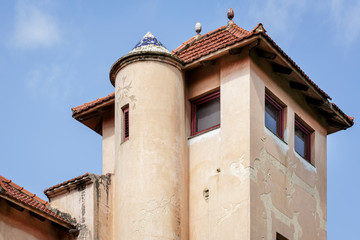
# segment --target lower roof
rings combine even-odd
[[[75,222],[72,220],[64,218],[62,213],[57,210],[56,211],[51,208],[48,202],[38,197],[34,194],[21,187],[10,180],[0,175],[0,197],[4,198],[20,207],[25,208],[38,214],[53,222],[55,222],[66,228],[71,229],[75,229]]]

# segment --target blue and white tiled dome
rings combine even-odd
[[[170,54],[170,53],[156,37],[149,32],[135,45],[135,46],[131,52],[130,50],[130,53],[145,52],[157,52],[166,53]]]

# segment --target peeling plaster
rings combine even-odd
[[[244,154],[243,154],[239,157],[238,162],[234,162],[230,164],[230,171],[232,174],[240,179],[240,181],[244,181],[249,178],[250,174],[250,168],[248,167],[244,167],[243,163],[244,161]]]
[[[319,224],[318,233],[320,229],[326,231],[326,221],[324,218],[321,203],[320,195],[316,187],[317,186],[311,186],[295,174],[295,170],[299,161],[295,161],[289,157],[287,157],[287,166],[286,166],[270,154],[263,148],[260,152],[259,158],[256,158],[254,162],[254,167],[244,167],[244,155],[240,155],[238,162],[231,163],[230,168],[231,173],[242,181],[246,180],[248,177],[257,184],[259,180],[263,182],[265,186],[264,193],[259,196],[264,203],[266,216],[267,236],[267,240],[272,240],[272,217],[271,213],[273,213],[276,218],[288,226],[293,225],[294,227],[293,239],[296,240],[302,236],[303,231],[298,221],[298,216],[302,213],[295,212],[289,217],[276,208],[272,202],[271,193],[269,191],[272,180],[271,170],[265,167],[266,162],[270,164],[284,174],[286,179],[286,192],[288,204],[291,204],[293,196],[295,192],[295,185],[301,188],[306,192],[313,197],[316,203],[314,215]],[[218,225],[228,218],[239,209],[240,204],[232,205],[228,209],[224,208],[225,215],[218,220]],[[285,148],[284,145],[288,149],[287,145],[278,139],[281,145]],[[261,175],[263,179],[258,179]],[[306,165],[310,165],[308,162]]]
[[[279,170],[285,175],[287,183],[286,191],[288,199],[288,203],[291,203],[292,199],[292,195],[294,194],[295,190],[294,186],[295,184],[301,188],[306,192],[313,197],[316,203],[316,209],[314,213],[314,217],[319,221],[319,229],[326,231],[326,220],[324,220],[321,204],[320,195],[316,187],[311,186],[304,181],[296,175],[295,171],[297,164],[295,163],[288,157],[287,161],[289,166],[286,166],[278,160],[268,153],[266,151],[264,147],[260,153],[260,157],[254,160],[254,168],[250,172],[250,177],[253,181],[258,182],[258,173],[260,172],[264,175],[262,181],[267,183],[271,182],[271,174],[269,169],[265,171],[265,162],[267,162]],[[268,240],[272,240],[272,222],[271,213],[273,213],[275,217],[285,224],[289,226],[291,223],[294,227],[293,239],[296,240],[302,235],[302,229],[298,222],[297,218],[300,213],[294,212],[291,219],[275,207],[272,202],[271,196],[271,192],[265,193],[260,196],[262,201],[264,202],[266,214],[267,238]],[[244,167],[243,170],[247,170]]]
[[[176,220],[179,224],[177,226],[176,233],[173,233],[173,236],[158,236],[158,238],[178,239],[180,235],[180,207],[179,203],[176,199],[175,194],[168,198],[163,198],[160,200],[152,200],[147,202],[145,209],[140,210],[140,215],[139,219],[131,221],[135,229],[133,230],[132,239],[141,239],[145,234],[145,230],[149,223],[154,227],[160,227],[156,225],[157,219],[161,219],[162,216],[168,214],[172,211],[174,212]]]
[[[241,203],[237,203],[239,204],[231,204],[229,208],[228,209],[223,207],[223,208],[225,215],[220,218],[217,222],[217,226],[218,226],[227,219],[231,217],[236,211],[240,209],[241,205]]]
[[[128,99],[132,104],[132,109],[134,110],[136,107],[136,102],[137,100],[135,95],[131,95],[130,92],[131,87],[132,89],[132,81],[126,83],[126,76],[123,76],[121,80],[122,80],[121,84],[116,91],[117,100],[116,98],[117,105],[125,99]]]
[[[298,221],[298,217],[299,213],[297,212],[293,213],[293,217],[291,218],[290,218],[286,215],[277,209],[272,202],[271,193],[264,193],[266,194],[261,194],[260,198],[264,203],[266,214],[266,218],[267,234],[267,238],[268,240],[272,240],[272,217],[271,213],[273,213],[275,217],[276,218],[289,227],[293,224],[294,228],[293,240],[298,240],[302,235],[302,229]]]
[[[212,130],[208,132],[201,134],[192,138],[188,141],[190,145],[207,140],[208,139],[213,137],[214,136],[218,135],[218,139],[220,143],[221,139],[219,132],[220,133],[221,128],[217,128],[217,129]]]
[[[293,149],[293,151],[295,155],[303,165],[304,166],[306,170],[313,172],[315,172],[316,174],[317,170],[316,167],[310,163],[301,156],[294,150],[296,149]]]
[[[266,127],[264,125],[264,130],[267,135],[271,136],[271,137],[277,144],[281,149],[283,154],[286,155],[289,149],[289,147],[287,143],[286,143],[277,136]]]

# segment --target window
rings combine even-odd
[[[220,125],[220,91],[218,91],[203,97],[192,102],[191,117],[191,136],[208,130],[216,127]]]
[[[288,240],[288,239],[281,235],[282,234],[276,233],[276,240]]]
[[[296,119],[295,120],[295,151],[305,159],[310,162],[311,161],[310,157],[311,153],[310,150],[311,132],[301,123]]]
[[[269,95],[266,92],[265,97],[265,126],[276,135],[280,138],[283,139],[283,107]]]
[[[125,141],[129,139],[129,107],[128,105],[126,106],[122,109],[123,113],[123,140]]]

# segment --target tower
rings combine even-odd
[[[115,62],[110,71],[110,79],[115,88],[115,145],[114,198],[114,237],[121,235],[123,239],[147,239],[151,236],[156,236],[160,239],[180,239],[185,233],[187,207],[186,168],[185,106],[184,98],[185,92],[183,75],[181,71],[181,60],[171,54],[151,33],[147,33],[131,52]]]
[[[229,23],[201,36],[201,24],[196,24],[196,34],[170,53],[151,33],[146,34],[130,53],[116,61],[110,71],[110,80],[115,88],[115,93],[73,109],[73,117],[103,136],[103,174],[111,174],[104,177],[87,176],[73,180],[71,191],[79,187],[83,182],[100,184],[101,188],[96,187],[90,191],[102,193],[91,204],[98,207],[105,205],[106,213],[97,218],[95,226],[108,234],[100,235],[104,239],[180,239],[184,240],[251,239],[320,239],[326,239],[326,136],[353,126],[353,119],[340,110],[330,99],[269,36],[261,23],[249,32],[235,24],[233,10],[228,10]],[[47,192],[57,196],[60,209],[65,195],[59,189],[65,186],[61,184]]]

